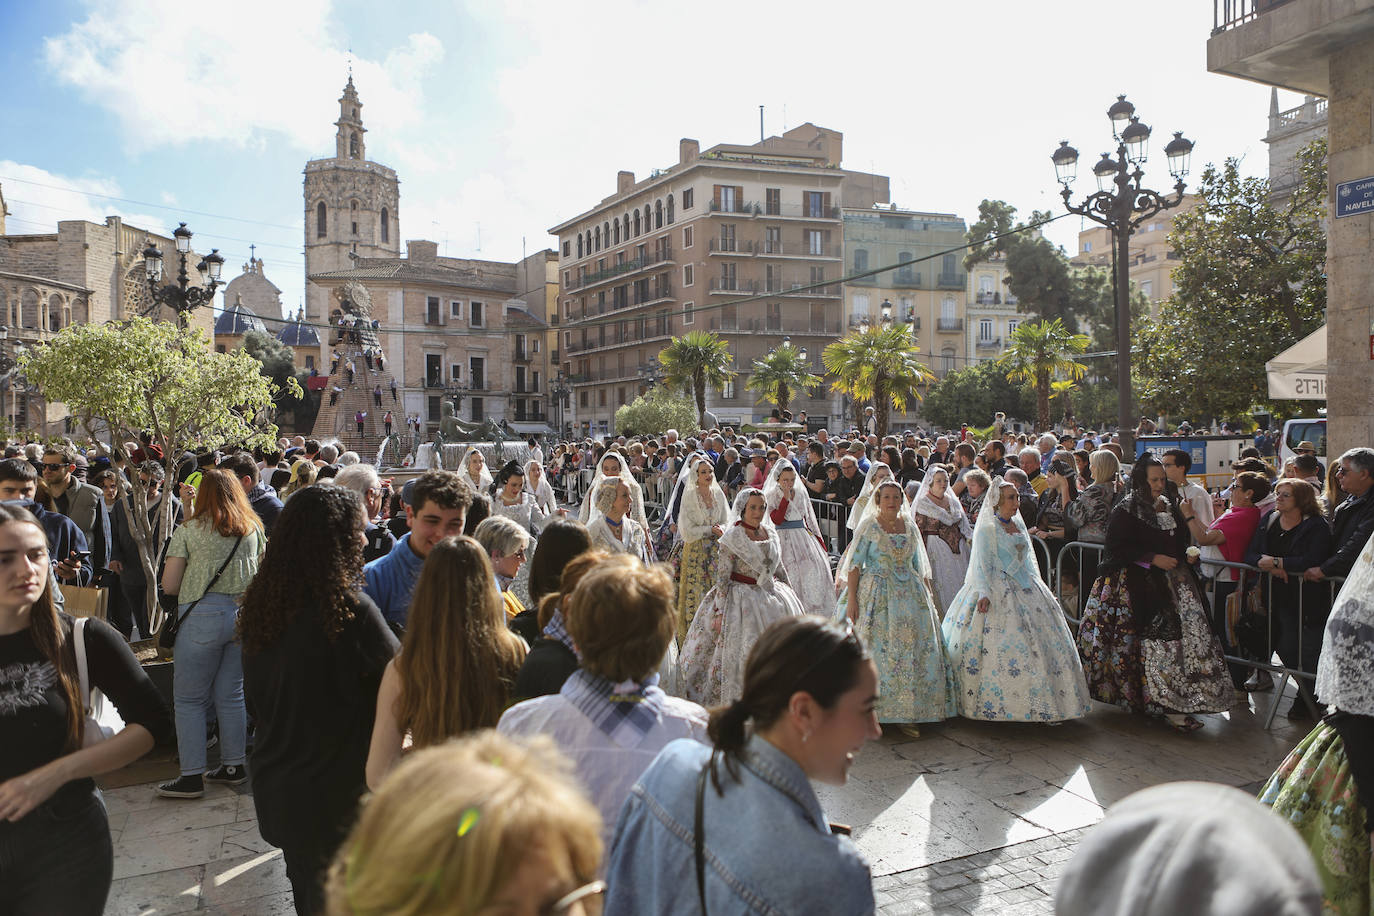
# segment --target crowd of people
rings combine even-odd
[[[1276,472],[1256,450],[1237,461],[1232,485],[1216,495],[1189,481],[1190,454],[1177,448],[1127,461],[1118,442],[1083,431],[1019,433],[1000,423],[984,443],[968,433],[834,436],[795,428],[562,442],[490,468],[487,449],[472,447],[456,471],[424,471],[399,487],[332,443],[283,439],[275,450],[203,449],[166,460],[149,438],[120,447],[12,446],[0,464],[0,760],[0,911],[99,913],[110,884],[112,847],[92,776],[126,765],[175,731],[180,776],[156,787],[164,798],[200,799],[207,783],[251,784],[262,838],[282,850],[298,913],[436,912],[457,898],[461,909],[582,913],[597,898],[607,913],[874,911],[868,865],[844,831],[828,823],[811,781],[843,783],[856,754],[886,726],[917,739],[924,724],[955,718],[1051,725],[1088,715],[1093,700],[1119,705],[1189,733],[1248,691],[1273,690],[1272,664],[1314,675],[1288,718],[1332,710],[1268,783],[1262,797],[1326,858],[1317,868],[1326,894],[1369,901],[1370,836],[1362,824],[1374,786],[1374,618],[1374,449],[1352,449],[1308,480],[1309,463]],[[153,636],[149,588],[176,627],[170,706],[143,673],[128,641]],[[110,623],[63,613],[64,585],[107,589]],[[112,700],[123,726],[102,733],[86,685]],[[152,568],[132,522],[145,509],[154,523]],[[1345,782],[1318,795],[1311,785],[1343,775]]]

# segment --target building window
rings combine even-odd
[[[674,221],[674,199],[672,194],[669,194],[667,198],[666,217],[667,222],[670,226]]]
[[[979,289],[984,295],[991,294],[994,290],[994,280],[992,276],[988,275],[980,275],[979,280]]]
[[[562,244],[562,256],[565,258],[570,257],[570,251],[571,243],[565,240]],[[566,282],[567,274],[565,271],[565,284]]]
[[[602,246],[601,241],[601,228],[597,226],[594,232],[594,243],[596,251],[600,251]]]
[[[869,309],[869,296],[866,294],[855,294],[853,298],[852,307],[852,313],[860,317],[868,315]]]
[[[683,266],[683,286],[692,286],[694,282],[694,265],[689,264]]]
[[[693,227],[689,226],[682,229],[683,245],[684,248],[691,248],[694,244],[694,236]]]
[[[315,365],[315,356],[307,354],[305,357],[305,368],[308,370],[313,369]]]
[[[579,400],[579,406],[583,408],[589,407],[589,394],[585,389],[580,393]]]
[[[736,235],[736,229],[734,225],[729,223],[721,224],[720,250],[723,252],[733,252],[737,250]]]
[[[804,198],[805,210],[805,216],[811,218],[823,218],[825,215],[825,205],[824,207],[825,196],[824,192],[811,191],[807,191]]]
[[[474,300],[470,305],[469,315],[471,327],[479,328],[484,327],[484,308],[483,303]]]
[[[462,316],[462,304],[461,300],[450,300],[450,319],[461,320]]]
[[[475,421],[485,419],[484,404],[484,399],[479,397],[473,397],[469,399],[471,415],[471,419]]]
[[[781,230],[780,227],[765,227],[765,239],[764,246],[766,254],[782,254]]]
[[[324,238],[327,234],[327,210],[325,202],[319,202],[316,209],[317,229],[317,237]]]
[[[442,357],[437,354],[425,354],[425,383],[427,387],[438,387],[443,384],[442,371]]]
[[[388,208],[383,207],[380,214],[380,241],[384,243],[389,243],[389,212]]]
[[[619,221],[615,221],[613,224],[612,236],[613,234],[613,244],[620,244],[620,225]]]
[[[598,389],[598,406],[605,407],[607,400],[607,394],[605,389]]]
[[[821,231],[815,230],[806,230],[806,238],[808,253],[812,255],[825,255],[824,235]]]
[[[603,236],[605,244],[608,248],[611,244],[611,230],[609,220],[603,224]]]
[[[723,384],[720,390],[720,397],[724,400],[733,400],[736,396],[735,383],[732,378]]]
[[[782,290],[781,267],[777,265],[770,264],[765,266],[765,292],[779,292]]]
[[[766,207],[765,211],[767,215],[781,215],[781,189],[777,188],[766,188],[765,193]]]
[[[441,411],[442,398],[438,396],[431,396],[427,398],[428,414],[428,422],[432,423],[436,423],[440,422],[442,416]]]
[[[915,277],[914,268],[911,263],[914,259],[912,252],[908,251],[901,251],[898,255],[898,262],[905,265],[898,268],[896,275],[897,282],[910,284],[915,282]]]
[[[951,320],[955,318],[955,301],[953,297],[947,296],[942,300],[941,307],[941,319]]]
[[[990,319],[980,319],[979,324],[979,340],[991,340],[993,336],[993,321]]]
[[[855,249],[854,254],[853,269],[856,273],[868,270],[869,261],[867,249]]]
[[[682,323],[685,325],[690,325],[694,323],[694,303],[689,301],[684,303],[683,308],[683,313]]]
[[[438,325],[442,323],[440,311],[440,298],[435,296],[431,296],[426,298],[426,324],[433,325]]]
[[[740,198],[737,187],[716,185],[715,189],[717,209],[722,212],[736,212]]]
[[[682,190],[682,206],[683,210],[690,209],[694,206],[694,189],[690,188]]]
[[[469,357],[469,376],[470,388],[477,390],[481,390],[485,388],[485,359],[482,357]]]
[[[951,347],[946,347],[941,350],[940,365],[940,372],[947,373],[951,371],[955,368],[955,350]]]
[[[1008,335],[1013,335],[1020,323],[1018,319],[1010,319],[1008,322]]]
[[[664,225],[664,214],[663,201],[659,200],[655,202],[655,229],[661,229]]]
[[[577,246],[577,257],[579,258],[583,257],[583,242],[581,234],[579,233],[576,240]]]
[[[721,285],[721,290],[734,291],[737,287],[736,265],[732,263],[722,264]]]
[[[1141,281],[1140,287],[1141,293],[1147,298],[1153,298],[1153,281]]]
[[[633,213],[634,231],[634,236],[637,237],[641,234],[641,218],[639,210],[637,209]]]

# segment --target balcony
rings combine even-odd
[[[789,321],[764,317],[738,319],[719,317],[713,317],[708,322],[709,330],[730,333],[761,333],[795,335],[808,335],[838,337],[842,329],[838,322],[812,322]]]
[[[1318,96],[1332,96],[1332,61],[1338,47],[1354,45],[1374,35],[1374,16],[1368,0],[1353,2],[1315,2],[1294,3],[1289,0],[1213,0],[1214,25],[1207,43],[1206,58],[1208,71]]]
[[[975,294],[975,302],[979,305],[998,305],[1002,304],[1002,298],[1000,292],[993,292],[981,291]]]
[[[921,320],[920,316],[911,315],[904,320],[896,319],[908,325],[912,331],[919,331],[921,327]],[[865,315],[859,314],[850,314],[848,322],[848,327],[853,328],[861,326]],[[868,315],[870,323],[875,324],[879,322],[878,318]]]
[[[752,255],[755,250],[755,242],[749,240],[741,241],[733,239],[719,239],[713,238],[708,241],[708,253],[713,254],[729,254]]]
[[[584,276],[574,276],[564,290],[573,291],[596,285],[662,263],[675,261],[671,245],[664,245],[647,252],[643,257],[632,259],[596,272],[589,273]]]
[[[710,279],[709,292],[731,294],[744,293],[748,294],[757,293],[759,285],[757,280],[741,280],[716,277]]]
[[[841,216],[840,208],[836,206],[813,206],[802,203],[765,207],[756,202],[738,201],[732,203],[711,201],[708,205],[708,212],[752,216],[763,216],[769,218],[823,220],[839,220]]]
[[[922,278],[923,276],[921,272],[915,272],[905,269],[898,269],[895,273],[891,281],[892,286],[898,288],[919,288],[922,284]]]
[[[713,200],[708,203],[708,211],[715,213],[731,213],[745,215],[758,215],[761,210],[760,205],[754,202],[739,200],[727,200],[717,201]]]
[[[941,332],[962,332],[964,328],[964,319],[960,318],[942,318],[937,318],[937,330]]]
[[[642,331],[638,328],[621,332],[609,332],[603,338],[599,336],[584,342],[575,341],[566,348],[568,355],[643,343],[647,341],[673,336],[672,318],[648,320],[644,321]]]
[[[518,406],[514,413],[514,420],[517,422],[543,422],[547,421],[547,416],[545,412],[539,409],[529,410],[521,410]]]
[[[963,289],[966,285],[966,274],[954,273],[942,273],[938,274],[937,285],[939,289]]]
[[[840,260],[843,256],[841,246],[798,242],[765,241],[762,245],[762,253],[769,256]]]
[[[810,284],[792,283],[785,285],[783,289],[777,291],[778,295],[794,297],[815,298],[840,298],[840,288],[838,284],[824,284],[816,285]]]
[[[531,355],[529,349],[522,347],[517,347],[512,349],[512,361],[519,363],[527,363],[531,361]]]
[[[1214,0],[1214,25],[1212,36],[1257,19],[1261,15],[1273,9],[1284,5],[1292,0]]]
[[[976,349],[996,349],[1001,347],[1002,341],[1002,337],[978,337],[975,342]]]

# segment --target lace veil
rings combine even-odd
[[[1319,659],[1315,689],[1322,702],[1342,711],[1365,716],[1374,716],[1374,534],[1361,552],[1336,599],[1328,620]]]

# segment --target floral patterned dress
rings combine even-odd
[[[854,628],[870,651],[878,673],[880,698],[876,709],[879,722],[900,724],[940,721],[956,714],[953,676],[946,659],[935,602],[925,582],[932,572],[918,533],[910,520],[901,519],[907,531],[893,535],[883,530],[875,518],[859,524],[847,563],[859,570],[858,617]],[[842,620],[847,616],[847,584],[843,585],[836,617]]]
[[[683,493],[678,521],[678,529],[684,542],[681,554],[677,598],[679,640],[685,639],[692,620],[705,595],[715,582],[719,551],[718,542],[712,530],[713,525],[725,526],[727,519],[726,496],[714,486],[710,499],[703,499],[696,488]]]
[[[679,656],[682,696],[707,708],[732,703],[742,695],[745,662],[759,636],[772,623],[787,616],[803,616],[804,609],[787,582],[776,533],[767,528],[768,540],[752,541],[742,523],[738,523],[719,540],[720,550],[715,585],[705,596],[690,625]]]
[[[1056,598],[1039,576],[1031,540],[1018,513],[1013,518],[1014,531],[1008,531],[994,519],[983,519],[975,530],[973,554],[967,583],[955,597],[941,625],[944,642],[956,683],[959,714],[972,719],[1027,722],[1054,722],[1080,717],[1090,712],[1091,702],[1077,650]],[[980,613],[976,607],[981,598],[989,599],[988,611]],[[990,505],[983,511],[996,513]]]
[[[1293,826],[1309,848],[1323,886],[1323,913],[1366,916],[1371,913],[1371,887],[1374,876],[1365,806],[1360,802],[1342,737],[1329,721],[1323,721],[1291,752],[1262,788],[1258,799]]]

